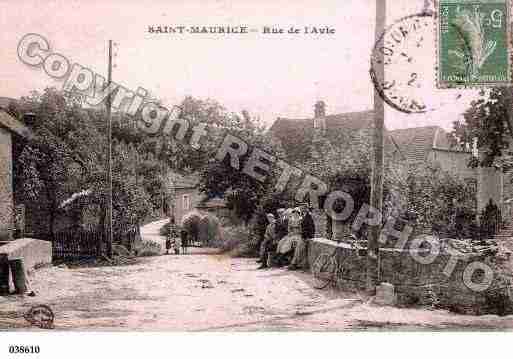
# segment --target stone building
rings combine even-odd
[[[300,168],[305,168],[304,164],[315,155],[319,156],[320,161],[324,161],[326,149],[332,148],[343,156],[355,157],[355,147],[361,150],[366,148],[362,144],[369,145],[362,155],[371,158],[374,129],[374,111],[368,111],[333,114],[326,114],[326,104],[322,101],[318,101],[314,106],[313,118],[292,119],[288,118],[278,118],[268,131],[273,139],[279,143],[283,149],[289,162]],[[317,236],[331,236],[340,237],[349,230],[349,226],[338,223],[330,223],[322,211],[314,211],[313,216],[316,226]],[[399,171],[405,159],[390,132],[385,129],[384,148],[386,164],[395,163]]]
[[[198,179],[196,175],[185,176],[171,171],[168,173],[169,183],[174,187],[175,205],[174,207],[175,223],[180,224],[184,216],[196,207],[197,204],[201,201],[202,197],[198,190]],[[168,216],[170,214],[169,207],[170,199],[169,194],[165,203],[165,211]]]
[[[472,156],[470,149],[466,150],[455,148],[451,145],[448,139],[447,134],[443,129],[437,126],[427,126],[394,130],[389,132],[399,147],[407,162],[411,165],[427,164],[434,167],[439,168],[463,179],[470,178],[475,179],[477,175],[477,170],[468,166]]]
[[[499,206],[503,214],[503,221],[512,223],[513,211],[513,170],[505,171],[498,166],[472,168],[468,165],[474,155],[470,149],[462,149],[451,147],[445,131],[438,126],[429,126],[396,130],[389,132],[399,146],[401,151],[411,165],[425,163],[437,167],[463,179],[475,179],[477,184],[477,208],[478,218],[490,200]],[[485,149],[479,149],[478,153],[483,153]]]
[[[314,106],[314,116],[311,118],[291,119],[278,117],[269,130],[271,136],[280,143],[286,154],[287,159],[293,162],[300,163],[306,160],[311,154],[312,144],[322,140],[332,145],[338,147],[342,146],[350,151],[351,146],[355,145],[357,141],[366,140],[372,142],[374,122],[374,111],[367,111],[333,114],[326,114],[326,104],[322,101],[318,101]],[[385,130],[385,152],[387,156],[402,159],[399,148],[387,130]]]
[[[28,128],[0,107],[0,240],[9,240],[13,238],[14,227],[14,210],[15,206],[13,196],[14,189],[13,176],[13,143],[21,139],[27,139],[31,136]]]
[[[237,220],[233,217],[233,212],[227,209],[226,201],[222,198],[208,198],[199,191],[199,179],[196,173],[186,176],[170,171],[168,177],[173,185],[175,194],[175,220],[177,224],[180,224],[185,215],[192,211],[198,211],[204,214],[211,214],[217,217],[221,220],[225,219],[224,221],[233,222]],[[168,196],[166,202],[165,213],[169,215],[169,209],[170,197]]]
[[[232,224],[237,223],[241,223],[241,219],[235,217],[234,212],[230,210],[227,206],[226,200],[224,198],[217,197],[208,199],[205,198],[197,204],[196,209],[206,214],[211,214],[218,218],[224,225],[228,223]]]
[[[324,102],[320,101],[314,105],[314,117],[300,119],[278,118],[269,130],[272,137],[279,141],[286,154],[288,160],[299,166],[307,161],[316,143],[324,141],[343,150],[339,153],[349,153],[360,141],[368,141],[371,145],[374,128],[374,111],[369,111],[334,114],[326,114],[326,106]],[[438,126],[428,126],[394,130],[385,130],[385,157],[386,163],[393,163],[396,171],[404,174],[409,166],[426,165],[443,170],[462,179],[478,179],[484,176],[483,170],[475,169],[468,166],[472,158],[472,152],[468,149],[462,149],[451,146],[446,132]],[[317,213],[313,214],[320,229],[320,236],[325,234],[322,213]],[[492,177],[499,181],[502,177],[494,173]]]

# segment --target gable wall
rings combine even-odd
[[[175,209],[175,223],[180,224],[183,216],[189,212],[194,209],[201,199],[201,195],[197,189],[192,188],[190,189],[176,189],[175,194],[176,198]],[[184,203],[183,196],[188,194],[189,198],[189,204],[190,202],[189,208],[184,208]]]
[[[464,179],[469,178],[475,179],[477,175],[476,169],[467,166],[471,158],[471,153],[455,151],[435,149],[432,149],[428,155],[428,163],[435,164],[439,165],[441,169],[450,173],[458,176]]]
[[[0,240],[7,240],[12,238],[13,216],[13,192],[12,143],[11,133],[0,126]]]

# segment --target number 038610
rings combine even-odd
[[[10,345],[9,348],[9,353],[12,354],[36,354],[40,353],[40,348],[38,345],[32,346],[34,345]]]

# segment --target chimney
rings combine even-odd
[[[326,104],[321,100],[322,101],[318,101],[315,103],[314,110],[315,118],[324,117],[326,114]]]
[[[326,128],[325,115],[326,117],[326,109],[325,111],[326,106],[324,102],[322,101],[318,101],[315,103],[314,110],[314,114],[315,114],[313,122],[313,126],[317,133],[322,136],[325,134]]]

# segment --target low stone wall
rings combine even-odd
[[[29,238],[22,238],[11,241],[4,245],[0,246],[0,253],[7,254],[8,258],[23,258],[25,266],[29,270],[33,269],[37,265],[51,264],[52,260],[52,246],[51,242]]]
[[[481,292],[477,292],[468,288],[463,279],[463,274],[466,268],[473,262],[487,260],[474,254],[456,254],[440,253],[431,264],[423,264],[413,258],[409,250],[401,250],[393,248],[381,248],[379,258],[379,273],[378,282],[387,282],[394,285],[398,304],[403,305],[428,305],[466,314],[502,314],[513,313],[513,304],[509,296],[509,287],[503,283],[503,277],[495,273],[494,281],[488,290]],[[359,251],[346,243],[339,243],[321,238],[316,238],[309,241],[308,260],[310,268],[320,254],[326,253],[330,254],[336,252],[336,257],[339,267],[336,280],[337,287],[343,290],[355,291],[365,289],[366,279],[366,255],[365,250]],[[474,277],[474,283],[480,283],[480,278]],[[417,255],[423,255],[423,251],[417,251]],[[493,263],[487,263],[490,267],[494,268]],[[444,272],[452,274],[447,276]]]

